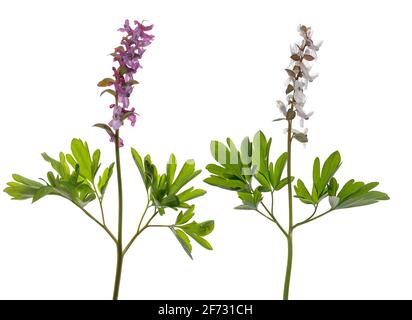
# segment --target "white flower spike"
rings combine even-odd
[[[311,28],[303,25],[299,25],[298,28],[299,35],[303,38],[300,44],[296,43],[290,46],[291,55],[290,58],[290,63],[286,70],[288,77],[285,83],[287,88],[286,91],[286,97],[287,105],[281,101],[277,101],[277,106],[282,114],[287,118],[288,113],[294,115],[288,120],[293,120],[296,111],[296,115],[300,118],[300,126],[304,127],[304,121],[309,119],[313,114],[313,112],[305,112],[304,107],[307,99],[304,91],[307,89],[309,83],[313,82],[317,77],[319,75],[309,72],[311,71],[313,62],[317,60],[317,53],[322,43],[321,41],[314,44],[312,37],[313,33]],[[291,110],[294,112],[287,113]]]

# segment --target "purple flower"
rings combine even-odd
[[[109,133],[110,138],[110,142],[114,142],[115,140],[115,135],[114,137],[113,133]],[[124,145],[123,139],[119,137],[119,147],[123,147]]]
[[[133,91],[134,87],[138,82],[134,80],[134,75],[140,67],[142,68],[140,61],[148,45],[150,45],[155,37],[147,32],[153,29],[153,25],[146,26],[142,23],[138,21],[134,21],[134,27],[131,26],[129,20],[126,20],[123,27],[117,30],[126,34],[122,38],[120,46],[116,47],[111,55],[113,56],[113,61],[118,63],[119,67],[112,67],[114,79],[104,79],[97,85],[102,86],[114,86],[114,92],[112,92],[115,97],[115,104],[109,105],[113,110],[112,120],[107,124],[115,130],[119,130],[124,123],[125,119],[129,119],[133,127],[136,122],[136,115],[134,107],[130,108],[130,97]],[[111,135],[111,142],[114,139]]]

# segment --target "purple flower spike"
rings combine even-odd
[[[134,21],[134,27],[131,26],[129,20],[125,20],[124,27],[117,29],[121,32],[126,33],[121,40],[121,45],[115,48],[112,54],[114,62],[117,62],[120,66],[112,68],[114,79],[106,78],[97,84],[102,87],[115,86],[111,93],[115,96],[115,104],[109,105],[113,110],[112,120],[107,124],[115,130],[118,130],[124,123],[125,119],[129,119],[133,127],[137,119],[134,106],[129,109],[130,101],[130,97],[134,89],[134,85],[138,83],[134,78],[134,75],[141,66],[140,60],[146,50],[145,48],[153,42],[154,36],[146,32],[152,30],[153,25],[146,26],[142,23],[138,21]],[[111,141],[114,141],[114,137],[111,136]]]

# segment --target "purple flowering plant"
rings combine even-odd
[[[288,300],[291,277],[293,253],[293,234],[296,229],[320,218],[336,210],[369,205],[389,198],[387,194],[374,190],[377,186],[378,182],[365,183],[352,179],[348,181],[340,188],[335,175],[341,164],[341,157],[338,151],[333,152],[325,161],[322,166],[318,157],[313,161],[312,188],[310,189],[301,179],[297,179],[293,195],[292,183],[295,179],[292,175],[292,142],[296,141],[305,145],[308,141],[308,129],[298,130],[293,128],[293,122],[296,117],[300,118],[300,127],[304,127],[305,121],[309,120],[313,113],[304,110],[306,99],[305,91],[317,76],[311,73],[312,64],[317,58],[317,54],[322,42],[316,43],[312,40],[312,28],[299,24],[298,29],[301,41],[292,45],[289,66],[285,69],[288,76],[286,86],[286,102],[278,100],[276,104],[282,116],[274,121],[287,122],[286,152],[282,153],[274,163],[270,161],[270,150],[272,139],[267,139],[261,131],[257,132],[252,141],[247,137],[242,141],[239,151],[231,139],[227,138],[227,146],[223,143],[216,141],[211,141],[211,154],[219,164],[209,164],[206,168],[212,175],[203,181],[213,186],[236,192],[242,203],[234,209],[255,211],[273,224],[282,234],[285,238],[288,252],[284,282],[283,299]],[[275,195],[287,185],[287,194],[288,211],[286,217],[286,227],[276,209]],[[293,208],[293,196],[313,208],[310,214],[296,223]],[[319,210],[324,204],[323,199],[329,199],[329,206],[320,214]],[[269,201],[265,201],[264,197],[268,195]]]
[[[214,221],[210,220],[199,223],[193,220],[195,207],[189,201],[204,195],[206,191],[192,187],[186,187],[202,170],[195,170],[195,161],[187,160],[178,172],[175,155],[171,155],[164,174],[160,174],[148,154],[143,159],[135,149],[131,147],[131,153],[146,190],[147,196],[143,212],[136,222],[135,232],[127,242],[123,242],[123,193],[120,154],[124,142],[119,133],[122,126],[128,121],[134,127],[137,117],[136,109],[130,105],[130,98],[136,84],[135,75],[142,67],[141,60],[147,48],[155,38],[151,33],[153,26],[135,20],[133,27],[127,19],[123,27],[118,30],[123,33],[120,45],[111,54],[116,65],[112,68],[113,76],[101,80],[97,86],[106,88],[100,93],[113,95],[114,102],[108,106],[112,112],[112,119],[107,123],[98,123],[94,126],[104,129],[114,144],[115,160],[98,175],[101,166],[99,149],[91,152],[86,142],[76,138],[71,141],[71,153],[60,152],[57,160],[45,153],[41,154],[45,161],[49,162],[53,170],[48,172],[45,179],[38,181],[26,178],[18,174],[12,174],[13,179],[4,190],[14,199],[19,200],[30,199],[34,202],[48,195],[56,195],[67,199],[77,207],[89,218],[105,231],[115,244],[117,260],[113,293],[113,299],[118,299],[124,257],[134,242],[145,230],[155,227],[169,229],[187,254],[192,259],[192,245],[190,239],[194,240],[204,248],[212,250],[212,245],[204,238],[214,230]],[[118,199],[117,232],[113,232],[106,223],[103,202],[108,184],[114,171],[116,166]],[[170,209],[177,213],[173,221],[163,224],[154,223],[155,219],[165,214]],[[89,204],[97,199],[100,218],[90,211]]]

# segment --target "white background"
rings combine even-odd
[[[278,115],[274,101],[284,97],[285,68],[289,61],[289,44],[298,39],[296,25],[303,23],[314,27],[314,39],[324,39],[315,68],[320,75],[308,90],[307,110],[314,110],[315,114],[308,123],[310,141],[305,148],[295,143],[293,172],[308,182],[314,156],[324,158],[337,148],[342,154],[343,164],[336,177],[342,182],[352,178],[364,181],[381,181],[379,189],[388,193],[392,200],[371,206],[338,211],[295,232],[295,254],[290,297],[294,299],[412,299],[412,213],[410,209],[411,189],[410,120],[412,115],[410,101],[411,48],[408,1],[230,1],[204,1],[14,1],[3,4],[0,14],[0,81],[2,117],[0,128],[1,144],[0,181],[3,188],[14,172],[33,178],[44,177],[49,167],[39,155],[46,150],[53,157],[60,151],[68,151],[71,137],[87,139],[92,149],[100,147],[105,165],[113,160],[113,147],[103,131],[90,127],[95,123],[110,120],[109,97],[99,97],[98,79],[111,75],[112,62],[108,55],[121,39],[117,31],[126,18],[146,19],[153,23],[156,39],[145,54],[132,101],[140,115],[135,129],[127,125],[122,134],[126,143],[122,151],[125,196],[126,238],[131,235],[145,200],[139,176],[128,151],[132,145],[143,154],[150,153],[159,167],[164,168],[169,154],[174,151],[179,161],[194,157],[200,168],[213,161],[209,153],[209,140],[231,137],[237,142],[260,129],[273,137],[273,158],[285,150],[283,124],[270,122]],[[215,232],[208,237],[215,251],[206,251],[194,243],[194,261],[190,261],[168,230],[151,228],[139,238],[125,259],[120,297],[126,299],[281,299],[286,258],[286,242],[275,227],[253,212],[232,210],[239,202],[235,194],[205,185],[202,181],[208,174],[204,171],[194,184],[209,191],[207,196],[197,200],[197,220],[216,219]],[[111,239],[76,208],[62,198],[48,197],[36,203],[11,201],[5,193],[0,193],[0,299],[107,299],[111,297],[115,265],[115,249]],[[113,178],[108,191],[106,205],[111,227],[115,230],[116,186]],[[286,223],[285,192],[276,196],[282,222]],[[311,209],[295,202],[295,219],[303,219]],[[175,214],[171,212],[157,222],[173,221]]]

